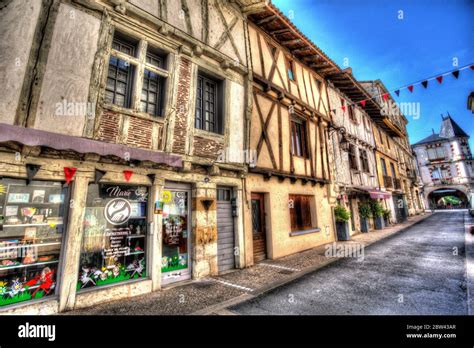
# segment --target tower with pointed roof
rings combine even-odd
[[[453,118],[448,112],[446,116],[441,115],[442,120],[439,133],[434,133],[412,145],[417,161],[424,187],[424,195],[426,202],[426,206],[432,209],[445,208],[466,208],[474,206],[474,162],[469,144],[469,136]],[[457,204],[451,200],[444,198],[449,196],[456,196],[461,203]]]

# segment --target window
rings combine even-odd
[[[215,133],[221,133],[223,128],[222,112],[221,108],[222,100],[221,102],[222,89],[221,82],[211,78],[206,75],[200,73],[198,75],[196,99],[195,124],[195,128]]]
[[[391,147],[389,137],[387,136],[386,140],[388,148],[389,150]]]
[[[359,169],[358,167],[357,158],[356,149],[355,145],[351,144],[349,146],[349,153],[348,151],[349,159],[349,165],[351,169],[357,170]]]
[[[385,160],[382,158],[380,158],[380,159],[382,170],[383,175],[386,176],[388,175],[387,170],[387,168]]]
[[[294,231],[309,229],[313,228],[311,213],[311,202],[314,198],[313,196],[303,195],[289,195],[289,206],[290,212],[291,230]]]
[[[105,91],[105,103],[112,104],[125,108],[130,108],[154,116],[161,116],[166,78],[169,76],[165,68],[166,54],[160,50],[146,43],[147,47],[147,52],[142,53],[137,49],[139,41],[129,37],[115,30],[112,46],[112,52],[109,60],[109,64],[107,80]],[[138,82],[135,91],[133,87],[135,75],[137,68],[143,69],[144,73],[143,80]],[[139,93],[139,98],[133,97]]]
[[[161,115],[161,106],[162,94],[163,78],[157,74],[152,72],[148,70],[144,70],[144,75],[141,98],[140,109],[143,112],[145,112],[155,116]]]
[[[112,56],[109,61],[109,68],[106,88],[105,99],[107,103],[114,104],[122,107],[129,108],[131,101],[131,89],[133,74],[133,67],[127,62]]]
[[[370,173],[368,158],[367,151],[364,149],[359,149],[360,161],[362,166],[362,170],[365,172]]]
[[[434,168],[432,171],[432,177],[434,180],[438,180],[441,179],[441,173],[439,168]]]
[[[148,191],[147,187],[139,186],[96,184],[89,184],[83,223],[83,240],[81,249],[79,273],[77,289],[100,286],[146,277],[147,273],[146,266],[147,207]]]
[[[381,130],[379,128],[378,130],[380,142],[382,145],[384,144]]]
[[[52,296],[57,292],[58,268],[62,252],[62,241],[65,229],[68,205],[68,188],[63,188],[61,182],[33,181],[28,184],[23,180],[2,178],[0,182],[0,307]]]
[[[138,40],[135,40],[117,31],[115,31],[113,40],[112,44],[112,48],[118,51],[130,56],[135,57],[136,53],[136,49],[138,45]]]
[[[109,60],[109,65],[107,81],[105,92],[105,101],[108,103],[117,105],[121,107],[130,108],[131,106],[132,80],[133,82],[134,67],[128,62],[112,55]],[[131,57],[135,57],[137,41],[127,37],[119,32],[115,31],[112,46],[113,49]]]
[[[434,148],[430,148],[427,150],[428,156],[429,159],[431,160],[444,159],[446,155],[445,154],[444,147],[438,147]]]
[[[303,157],[307,157],[306,129],[306,122],[302,120],[298,119],[293,119],[291,122],[291,146],[292,154],[296,156]]]
[[[294,63],[291,59],[287,59],[287,68],[288,76],[291,81],[295,81],[296,79],[295,80],[296,75],[295,74]]]
[[[354,109],[353,105],[349,105],[348,108],[349,116],[350,120],[357,123],[357,118],[356,118]]]
[[[393,163],[391,162],[390,161],[390,167],[393,178],[394,176],[394,178],[398,177],[396,175],[395,167]]]

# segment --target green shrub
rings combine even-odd
[[[350,212],[345,208],[341,205],[337,205],[334,209],[335,217],[337,222],[346,222],[349,220],[350,216]]]
[[[391,211],[389,209],[385,209],[384,208],[383,213],[384,218],[389,219],[390,219],[391,215]]]
[[[362,203],[364,204],[359,205],[359,213],[361,218],[365,219],[369,219],[372,215],[372,211],[370,205],[366,203]]]
[[[380,217],[384,216],[384,209],[380,202],[379,202],[375,200],[371,202],[371,207],[372,213],[374,217]]]

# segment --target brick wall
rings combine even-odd
[[[117,137],[119,133],[119,129],[120,117],[118,114],[108,111],[104,111],[100,119],[99,130],[97,140],[112,143],[117,143]]]
[[[194,155],[197,156],[206,157],[214,159],[217,159],[219,151],[222,151],[223,147],[222,143],[209,139],[197,136],[194,136]]]
[[[185,153],[185,148],[187,135],[187,118],[190,94],[191,76],[191,63],[188,59],[180,58],[177,96],[176,107],[176,112],[172,151],[175,153]]]
[[[126,143],[127,145],[141,148],[152,149],[152,133],[153,125],[152,121],[147,120],[134,117],[130,117],[128,130]]]

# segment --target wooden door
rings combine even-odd
[[[264,198],[263,194],[259,193],[252,193],[251,198],[252,220],[253,250],[254,262],[257,262],[266,259],[267,255],[266,246],[266,240],[265,217]]]

